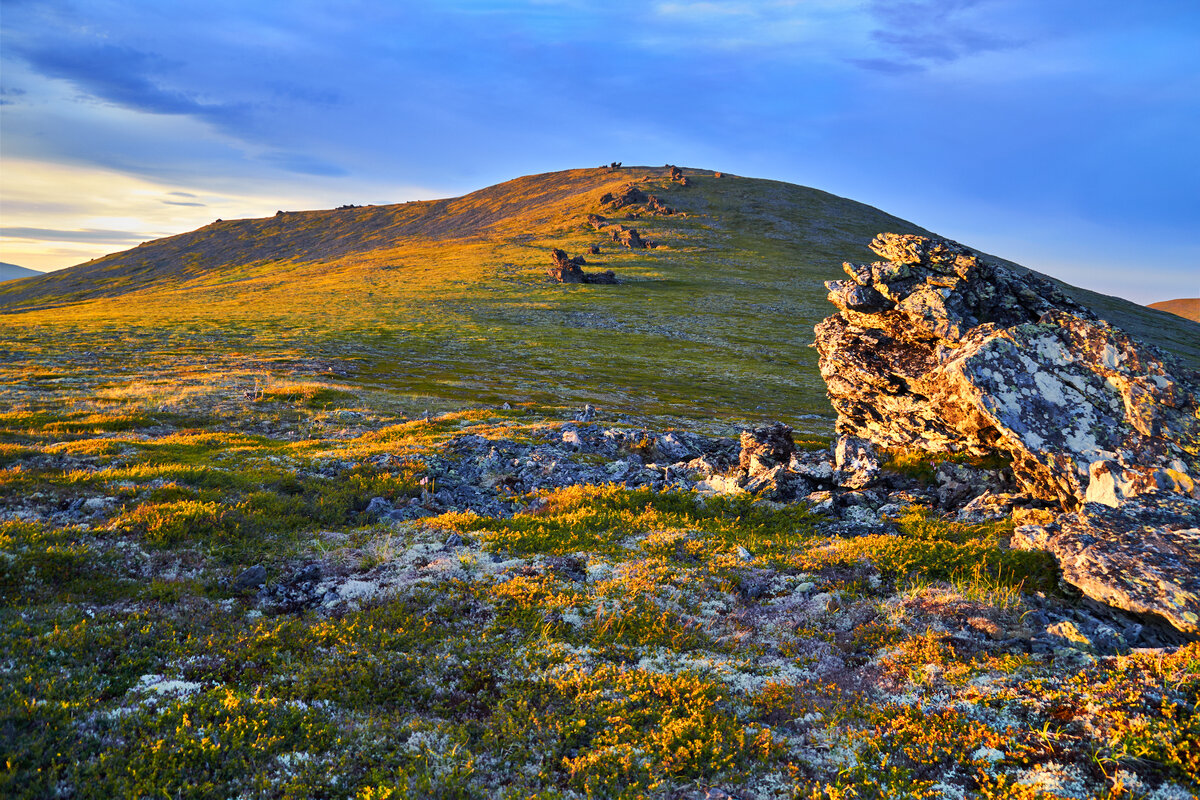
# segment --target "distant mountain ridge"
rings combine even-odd
[[[40,276],[44,274],[43,272],[36,270],[5,262],[0,262],[0,282],[14,280],[29,277]]]

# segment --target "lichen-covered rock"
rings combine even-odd
[[[759,427],[741,432],[740,443],[739,468],[746,470],[752,478],[781,464],[787,466],[795,449],[791,426],[777,422],[770,425]]]
[[[1011,540],[1014,548],[1048,550],[1058,559],[1065,580],[1091,598],[1134,613],[1162,617],[1182,632],[1200,636],[1200,501],[1177,494],[1151,492],[1115,508],[1090,502],[1076,512],[1060,515],[1052,524],[1018,526]]]
[[[851,280],[829,282],[829,298],[840,310],[816,327],[821,372],[837,415],[840,435],[860,437],[885,447],[983,454],[999,449],[1012,455],[1014,475],[1022,490],[1072,509],[1087,498],[1111,504],[1153,489],[1196,494],[1195,476],[1200,475],[1200,380],[1081,307],[1046,280],[989,263],[958,244],[910,235],[880,234],[870,247],[889,262],[844,266]]]
[[[880,471],[880,463],[874,448],[869,441],[854,436],[841,436],[838,441],[835,450],[835,482],[840,486],[852,489],[860,489],[872,483]]]

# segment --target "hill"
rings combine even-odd
[[[1194,797],[1200,644],[1185,631],[1069,591],[1055,554],[1013,547],[1060,519],[1055,546],[1092,542],[1017,487],[1012,457],[889,451],[831,442],[833,415],[812,347],[814,323],[834,313],[821,281],[841,276],[841,260],[875,261],[866,245],[878,231],[923,231],[879,210],[808,188],[687,170],[687,187],[658,168],[534,175],[454,199],[221,222],[49,275],[0,286],[0,627],[0,730],[7,746],[0,794],[20,800],[50,797],[596,798],[961,797]],[[1104,575],[1187,612],[1195,571],[1172,543],[1189,535],[1179,525],[1167,546],[1124,546]],[[1187,355],[1195,325],[1167,314],[1071,289],[1111,317]],[[617,285],[552,283],[546,275],[555,247],[617,275]],[[1129,560],[1172,569],[1192,582],[1174,592]],[[1133,385],[1139,412],[1181,383]],[[1190,404],[1147,417],[1170,428]],[[1047,372],[1010,362],[1041,391]],[[998,287],[997,271],[974,273],[985,287]],[[722,435],[762,417],[778,423]]]
[[[14,280],[28,277],[39,276],[45,274],[40,271],[22,267],[18,265],[5,262],[0,262],[0,282]]]
[[[410,410],[525,401],[596,405],[672,420],[740,422],[778,417],[808,432],[828,432],[832,417],[810,347],[813,326],[828,314],[823,281],[841,276],[842,261],[872,259],[866,245],[877,232],[930,233],[919,226],[863,204],[810,188],[689,169],[685,188],[663,168],[629,167],[618,170],[579,169],[520,178],[458,198],[324,211],[280,212],[269,218],[223,221],[0,289],[6,325],[46,343],[103,353],[126,369],[152,375],[168,364],[195,363],[196,358],[240,386],[251,385],[275,368],[332,371]],[[1071,287],[1071,293],[1132,332],[1200,364],[1200,341],[1188,324],[1152,310]],[[553,247],[584,255],[592,244],[602,249],[587,268],[614,269],[619,286],[556,285],[545,277]],[[616,210],[600,200],[632,183],[679,213],[629,219],[632,207]],[[627,249],[588,224],[588,214],[603,214],[661,244],[657,249]],[[37,335],[52,323],[54,336]]]
[[[1196,322],[1200,322],[1200,298],[1183,298],[1157,302],[1148,304],[1149,308],[1160,310]]]

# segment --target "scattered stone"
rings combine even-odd
[[[834,480],[840,486],[853,489],[865,487],[875,480],[880,471],[880,462],[870,441],[853,436],[841,436],[837,443],[835,453],[835,468]]]
[[[1061,568],[1063,579],[1094,600],[1138,614],[1161,617],[1182,632],[1200,636],[1200,501],[1176,494],[1162,492],[1145,494],[1116,508],[1090,502],[1076,512],[1059,515],[1054,522],[1044,525],[1024,525],[1017,528],[1011,540],[1015,549],[1045,549],[1055,556]]]
[[[646,200],[647,208],[647,213],[654,216],[669,216],[676,213],[673,208],[663,203],[655,195],[649,195]]]
[[[675,432],[669,432],[657,437],[655,441],[655,447],[658,454],[672,463],[689,460],[693,454],[688,445]]]
[[[625,247],[632,249],[644,249],[648,246],[641,238],[639,231],[635,228],[625,228],[614,233],[615,240]]]
[[[600,197],[601,204],[609,206],[614,210],[645,203],[649,200],[645,192],[633,184],[626,184],[616,193],[606,193]]]
[[[742,432],[740,438],[741,451],[739,457],[739,467],[747,471],[750,476],[754,476],[780,465],[788,465],[795,448],[791,427],[777,422],[770,425],[760,427]]]
[[[464,539],[457,533],[452,533],[446,540],[444,544],[448,548],[460,547],[464,545]]]
[[[393,505],[383,497],[373,497],[368,503],[364,513],[373,518],[388,517],[394,510]]]
[[[267,572],[264,566],[260,564],[248,568],[241,572],[234,581],[231,588],[234,592],[241,593],[256,590],[265,583]]]
[[[324,600],[324,594],[318,589],[322,576],[322,569],[320,563],[309,563],[291,575],[275,584],[263,587],[258,594],[259,603],[275,612],[286,613],[293,613],[320,605]]]

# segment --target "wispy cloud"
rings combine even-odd
[[[245,104],[201,100],[196,93],[170,84],[170,76],[182,66],[180,62],[153,52],[110,43],[67,39],[50,43],[18,44],[13,51],[43,75],[68,81],[94,98],[144,112],[158,114],[186,114],[221,122],[242,116],[246,111]]]
[[[95,229],[77,230],[65,230],[25,227],[0,227],[0,236],[28,240],[56,242],[110,243],[119,244],[139,242],[146,239],[148,235],[127,231]]]
[[[932,65],[948,63],[990,52],[1018,49],[1029,42],[1030,37],[999,28],[995,17],[991,12],[994,3],[983,0],[873,0],[867,7],[877,26],[870,32],[870,39],[883,48],[881,56],[850,58],[850,62],[866,69],[893,74],[905,74],[922,71]]]

